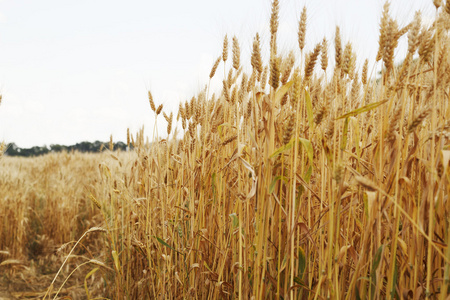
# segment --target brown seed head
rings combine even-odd
[[[448,52],[448,43],[443,43],[440,48],[439,51],[437,62],[438,68],[438,77],[439,75],[437,82],[444,80],[450,73],[445,71],[449,67],[447,63],[446,63]]]
[[[196,100],[197,99],[193,96],[190,101],[189,106],[190,113],[189,113],[191,117],[195,117]]]
[[[237,88],[235,85],[233,89],[232,88],[231,97],[231,103],[234,104],[236,103],[238,96]]]
[[[218,57],[213,66],[210,73],[209,77],[210,79],[214,77],[216,71],[221,60],[221,57]]]
[[[362,71],[361,80],[364,85],[367,84],[367,80],[368,64],[368,59],[366,59],[364,63]]]
[[[278,17],[279,19],[278,13],[279,15],[279,2],[278,0],[274,0],[272,3],[272,7],[270,23],[270,29],[271,35],[276,35],[278,28],[279,22]]]
[[[299,47],[302,52],[305,46],[306,27],[307,19],[307,11],[306,6],[304,6],[302,11],[299,23],[298,38]]]
[[[265,90],[265,86],[267,82],[268,71],[268,67],[266,66],[265,66],[263,71],[261,80],[260,85],[261,83],[261,89]]]
[[[229,93],[228,84],[227,86],[227,81],[225,80],[223,80],[223,93],[226,101],[229,102],[231,101]]]
[[[336,68],[341,68],[342,58],[342,49],[340,33],[340,29],[337,25],[336,27],[335,40],[335,56]]]
[[[412,56],[413,55],[417,48],[419,43],[419,36],[421,25],[421,15],[420,11],[416,12],[412,26],[408,34],[408,54],[409,52]]]
[[[288,81],[290,75],[295,62],[295,56],[292,50],[289,54],[287,59],[283,62],[281,82],[284,84]]]
[[[252,102],[250,98],[247,104],[246,114],[245,118],[246,116],[246,119],[250,119],[252,111]]]
[[[243,73],[241,81],[240,89],[243,91],[246,91],[247,89],[248,79],[248,75],[245,73]]]
[[[230,89],[233,83],[233,70],[231,67],[228,73],[227,80],[227,84]]]
[[[170,116],[167,120],[168,124],[167,128],[167,132],[168,136],[170,134],[172,129],[173,114],[171,111]]]
[[[432,35],[432,31],[430,30],[424,30],[420,36],[419,39],[420,43],[419,48],[419,54],[420,58],[424,63],[428,63],[431,59],[434,46],[434,42],[435,40]]]
[[[222,58],[224,62],[226,62],[228,57],[228,40],[227,35],[225,35],[223,45],[223,49]]]
[[[358,78],[358,74],[355,74],[354,78],[353,79],[351,91],[350,97],[351,105],[352,109],[355,108],[358,100],[360,91],[360,87]]]
[[[270,80],[269,84],[271,85],[274,90],[278,88],[279,84],[280,74],[280,60],[282,60],[278,57],[273,56],[271,60],[270,67],[271,67],[270,72]]]
[[[195,147],[196,141],[194,137],[191,141],[190,148],[190,152],[193,153],[194,153],[195,149]]]
[[[247,93],[247,80],[246,76],[247,76],[244,72],[242,83],[241,81],[241,85],[239,89],[238,96],[238,101],[241,105],[242,104],[246,93]],[[244,80],[245,78],[245,82]]]
[[[253,87],[254,88],[256,80],[256,73],[257,72],[253,71],[248,81],[247,86],[247,90],[245,91],[249,92],[252,91]]]
[[[321,67],[324,72],[326,71],[328,64],[327,45],[327,40],[324,38],[322,42],[322,46],[321,63]]]
[[[399,128],[399,121],[401,117],[402,109],[402,107],[401,102],[398,102],[393,112],[392,116],[389,121],[391,121],[390,122],[387,133],[386,134],[387,140],[391,140],[395,137],[395,133],[398,132]]]
[[[234,35],[233,40],[233,69],[234,67],[237,71],[239,69],[240,63],[240,49],[238,41],[238,40]]]
[[[298,99],[299,101],[301,90],[301,85],[300,74],[300,70],[297,68],[295,68],[293,74],[292,78],[293,84],[292,93],[290,99],[291,103],[294,108],[296,108],[297,104]]]
[[[186,115],[185,110],[181,102],[179,104],[179,115],[182,119],[186,119]],[[177,119],[178,121],[178,118]]]
[[[232,135],[234,136],[231,136],[226,139],[225,140],[222,144],[224,146],[230,143],[236,139],[237,137],[237,135]]]
[[[203,94],[201,94],[198,96],[198,100],[195,103],[195,107],[194,118],[197,124],[201,122],[202,114],[202,104]]]
[[[191,116],[190,105],[189,101],[185,101],[184,107],[184,111],[186,119],[186,120],[190,119],[192,115]]]
[[[271,39],[270,42],[271,56],[276,56],[277,50],[277,41],[276,43],[277,37],[277,33],[279,22],[278,17],[279,19],[279,2],[278,0],[274,0],[272,3],[272,10],[270,22]]]
[[[288,98],[288,94],[285,94],[282,98],[280,102],[280,105],[283,106],[287,103]]]
[[[334,134],[335,124],[335,120],[333,118],[329,118],[329,119],[325,133],[325,136],[326,138],[331,140],[333,138]]]
[[[190,138],[194,138],[196,127],[196,126],[193,122],[189,122],[188,127],[189,135],[192,137]]]
[[[155,103],[154,103],[152,95],[150,91],[148,91],[148,95],[149,101],[152,111],[156,112],[154,111],[156,111]]]
[[[305,76],[304,80],[305,82],[308,81],[312,74],[317,60],[319,54],[321,50],[321,45],[319,42],[315,47],[313,51],[309,57],[309,59],[306,65],[305,66]]]
[[[326,115],[327,111],[327,109],[326,104],[324,105],[322,105],[319,110],[315,117],[314,122],[318,125],[320,124]]]
[[[260,75],[262,73],[263,69],[262,63],[261,52],[260,38],[258,33],[257,33],[254,40],[253,45],[253,50],[251,58],[251,64],[254,70],[256,70],[259,74]]]
[[[354,78],[356,67],[356,58],[357,60],[356,53],[354,52],[352,52],[350,63],[349,74],[349,78],[352,79]]]
[[[409,133],[414,131],[415,128],[422,123],[425,118],[430,114],[431,110],[430,108],[427,108],[419,114],[411,123],[408,128],[408,131]]]
[[[379,47],[376,59],[376,61],[378,61],[383,57],[383,53],[385,48],[385,43],[386,35],[388,30],[389,20],[390,20],[389,11],[390,4],[387,0],[383,7],[383,11],[380,26]]]
[[[351,67],[351,66],[352,46],[350,42],[348,42],[345,47],[343,57],[343,64],[342,69],[345,74],[348,74]]]
[[[291,113],[287,122],[285,125],[284,130],[283,141],[283,145],[284,145],[288,144],[291,139],[295,123],[295,113]]]
[[[160,104],[157,109],[156,111],[156,115],[159,115],[161,112],[163,108],[163,104]]]
[[[394,66],[394,51],[398,44],[398,40],[396,37],[396,35],[398,31],[398,26],[396,21],[392,19],[389,19],[388,25],[385,38],[384,41],[384,50],[382,54],[383,59],[385,66],[388,71],[391,70]]]

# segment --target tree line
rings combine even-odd
[[[42,155],[49,153],[56,152],[73,152],[77,151],[87,153],[85,152],[93,153],[100,152],[110,148],[110,142],[104,142],[96,141],[92,143],[90,142],[82,142],[67,146],[65,145],[53,144],[49,146],[36,146],[29,148],[22,148],[18,147],[15,143],[11,143],[6,146],[6,150],[3,155],[15,156],[30,157]],[[119,150],[124,151],[128,150],[132,146],[128,147],[125,143],[121,142],[113,143],[113,150]]]

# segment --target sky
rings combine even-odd
[[[257,31],[262,37],[263,47],[267,48],[270,39],[269,26],[271,0],[189,0],[158,1],[154,0],[0,0],[0,91],[2,99],[0,106],[0,141],[13,142],[20,147],[27,147],[60,144],[68,145],[83,141],[107,141],[112,133],[114,140],[126,140],[127,127],[132,133],[144,126],[146,134],[152,139],[156,121],[148,103],[147,91],[150,90],[157,105],[163,104],[165,113],[177,112],[178,104],[192,98],[208,83],[210,70],[215,60],[222,52],[222,44],[225,34],[239,38],[244,70],[251,71],[249,60],[253,37]],[[343,41],[351,41],[360,66],[367,57],[373,67],[378,44],[379,21],[384,0],[281,0],[279,35],[278,40],[279,52],[287,54],[292,49],[299,56],[297,37],[298,23],[303,6],[307,6],[308,20],[306,35],[306,50],[310,50],[325,37],[331,42],[334,38],[335,25],[340,25]],[[411,21],[416,10],[422,10],[425,21],[434,15],[434,7],[431,0],[392,0],[391,15],[404,25]],[[212,91],[220,92],[222,78],[216,74],[211,83]],[[157,123],[157,134],[165,138],[165,120],[160,117]],[[263,58],[268,61],[267,52]],[[397,56],[401,57],[401,47]]]

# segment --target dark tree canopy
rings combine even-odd
[[[102,151],[109,148],[109,142],[104,142],[96,141],[92,143],[90,142],[82,142],[72,145],[67,146],[65,145],[53,144],[48,147],[44,145],[43,147],[36,146],[29,148],[19,148],[16,144],[12,143],[8,144],[6,148],[5,155],[14,156],[30,157],[42,155],[52,152],[60,152],[64,151],[69,152],[85,152],[94,153]],[[120,142],[116,142],[114,145],[114,150],[127,151],[127,144]]]

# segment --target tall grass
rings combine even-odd
[[[63,244],[77,238],[87,229],[100,221],[94,210],[90,209],[91,203],[84,199],[85,188],[93,184],[97,174],[96,160],[92,155],[63,153],[49,155],[37,158],[22,158],[3,156],[0,162],[0,263],[0,286],[4,287],[9,285],[12,292],[44,290],[49,286],[46,277],[55,272],[61,263],[57,249]],[[99,243],[91,239],[91,243],[77,254],[83,255]]]
[[[131,298],[218,298],[223,297],[248,299],[279,298],[391,298],[428,297],[445,299],[449,291],[449,168],[449,107],[448,4],[438,10],[432,27],[423,26],[418,12],[409,25],[401,28],[389,14],[389,4],[385,5],[380,27],[379,51],[376,59],[384,67],[380,78],[370,75],[367,60],[360,71],[350,42],[342,41],[338,26],[334,38],[334,69],[328,68],[329,39],[316,45],[311,53],[305,53],[306,9],[302,13],[298,36],[302,57],[282,56],[277,52],[278,1],[272,1],[270,59],[267,66],[262,60],[259,35],[255,36],[251,61],[252,73],[244,73],[238,40],[233,36],[229,61],[229,39],[225,36],[222,56],[214,64],[209,78],[214,78],[218,64],[224,63],[223,90],[216,96],[210,96],[208,88],[180,106],[177,119],[181,121],[184,136],[179,140],[172,137],[170,119],[167,139],[156,138],[151,145],[142,143],[143,134],[136,136],[136,157],[124,174],[111,174],[103,168],[105,189],[93,196],[103,204],[101,208],[109,229],[110,250],[116,263],[114,294]],[[408,39],[408,50],[402,65],[395,65],[394,54],[400,39]]]
[[[180,106],[176,117],[182,128],[181,139],[176,138],[172,116],[162,112],[149,92],[150,107],[156,118],[164,117],[168,123],[167,136],[154,138],[152,143],[144,142],[143,130],[127,140],[135,145],[134,152],[114,154],[99,164],[98,175],[89,175],[88,192],[95,215],[96,225],[106,230],[105,241],[98,253],[105,265],[101,279],[109,288],[95,292],[117,299],[205,299],[228,298],[251,299],[354,299],[415,298],[447,299],[450,289],[450,202],[449,84],[450,78],[449,36],[450,0],[443,4],[436,1],[436,19],[430,27],[423,26],[419,12],[407,26],[401,28],[389,13],[389,4],[385,4],[380,26],[379,49],[376,59],[383,67],[380,77],[372,75],[367,60],[360,63],[349,42],[343,41],[338,26],[333,38],[326,38],[305,54],[306,8],[302,13],[299,25],[298,39],[301,55],[280,55],[277,48],[279,2],[272,2],[268,64],[261,59],[261,40],[256,33],[250,64],[241,61],[239,40],[225,36],[222,56],[214,64],[209,77],[214,77],[221,63],[224,71],[223,89],[212,96],[208,88]],[[408,51],[401,65],[395,65],[394,55],[400,39],[408,39]],[[55,215],[48,226],[55,224],[62,216]],[[328,62],[333,47],[334,63]],[[0,240],[11,243],[11,237]]]

